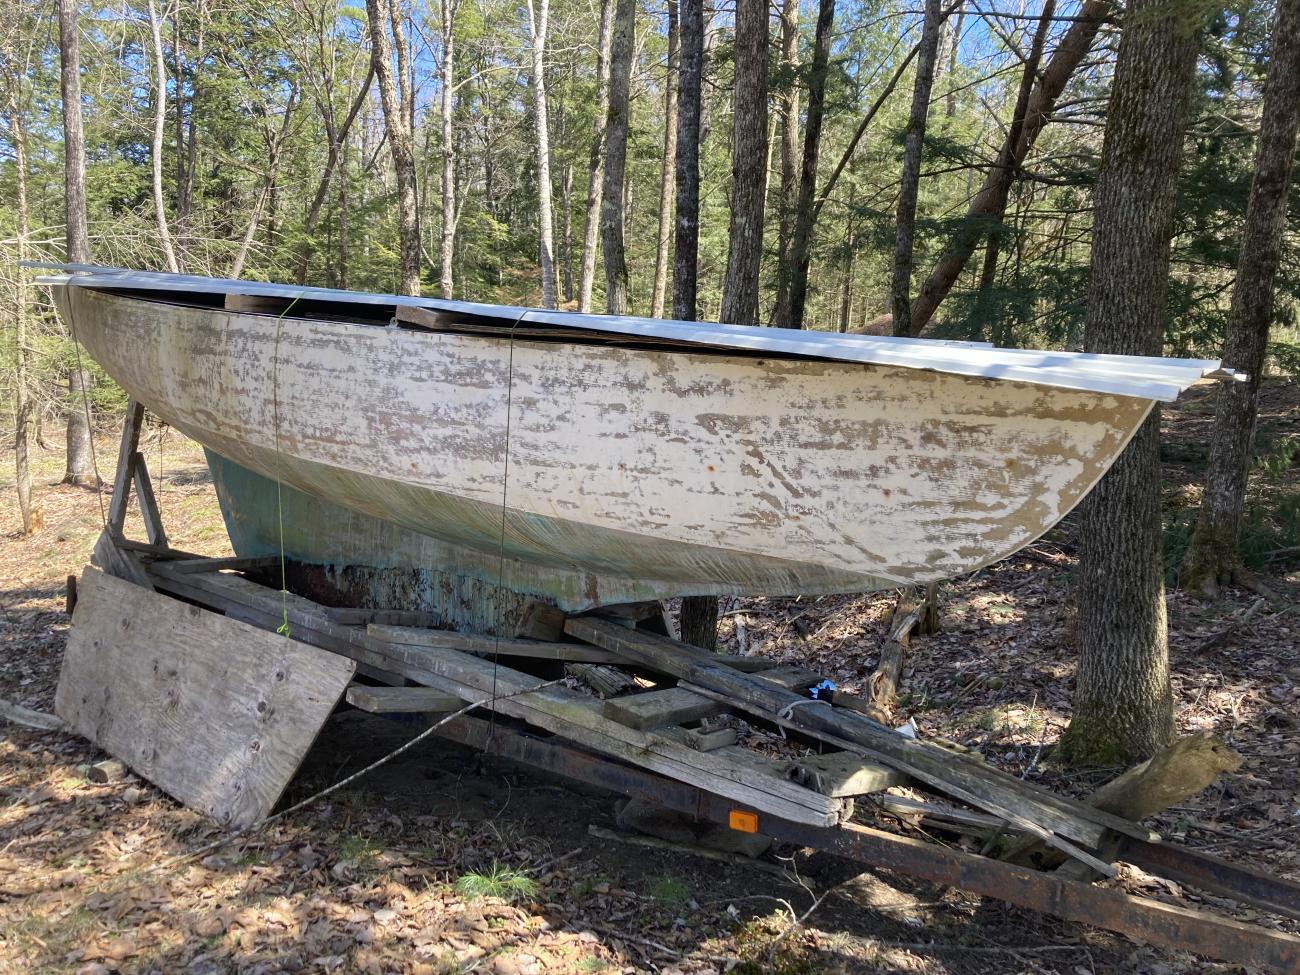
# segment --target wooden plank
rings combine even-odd
[[[146,462],[142,453],[136,451],[133,460],[133,478],[149,544],[167,547],[168,541]]]
[[[685,729],[667,728],[652,734],[637,731],[602,716],[600,702],[557,685],[495,702],[494,709],[595,750],[685,782],[708,781],[711,791],[754,809],[792,821],[816,825],[834,825],[846,810],[842,800],[823,796],[787,780],[780,765],[747,752],[745,760],[691,749],[682,738]],[[469,701],[490,694],[515,694],[537,685],[537,679],[462,651],[423,647],[425,671],[408,673],[412,678]]]
[[[712,751],[730,745],[738,744],[738,736],[735,728],[723,728],[710,731],[706,731],[695,729],[686,729],[685,742],[688,746],[698,751]]]
[[[500,639],[488,636],[422,628],[369,624],[366,630],[368,644],[447,648],[480,654],[527,657],[575,662],[611,663],[620,661],[615,655],[586,644],[565,644],[523,639]]]
[[[372,713],[451,713],[461,708],[467,703],[458,698],[432,688],[416,686],[373,686],[353,683],[346,690],[346,701],[359,709]]]
[[[729,709],[725,704],[704,696],[685,687],[673,687],[606,699],[604,710],[605,715],[630,727],[642,730],[696,721],[726,713]],[[817,674],[798,667],[786,666],[755,673],[755,677],[790,689],[810,686],[819,679]]]
[[[90,739],[176,799],[226,825],[240,828],[269,814],[353,675],[353,662],[133,585],[89,567],[82,576],[77,607],[56,694],[55,710],[73,730]]]
[[[371,623],[411,627],[438,627],[442,622],[437,613],[416,610],[376,609],[345,607],[324,607],[327,616],[336,623],[352,626],[365,626]]]
[[[115,534],[120,534],[124,525],[133,477],[133,471],[144,415],[144,406],[132,397],[128,403],[123,425],[112,495],[108,511],[107,526]]]
[[[166,568],[175,573],[186,574],[202,572],[214,572],[224,570],[246,570],[266,567],[279,566],[279,556],[253,556],[251,557],[232,557],[181,559],[166,562]]]
[[[552,605],[538,601],[532,601],[528,606],[514,632],[515,637],[554,642],[561,639],[563,635],[563,625],[567,615],[563,611]]]
[[[644,692],[604,700],[603,715],[631,728],[644,730],[695,721],[720,713],[724,708],[711,699],[678,687]]]
[[[224,297],[224,308],[229,311],[282,316],[292,307],[296,299],[274,296],[249,295],[228,293]]]
[[[554,687],[496,703],[497,710],[596,750],[686,782],[709,781],[711,790],[754,809],[792,821],[826,826],[839,822],[845,808],[841,800],[823,796],[786,780],[782,768],[774,763],[745,771],[711,753],[697,752],[680,742],[648,736],[605,718],[599,713],[600,703],[566,688]],[[508,694],[537,685],[537,680],[503,665],[453,649],[371,641],[362,629],[333,623],[322,606],[289,593],[284,599],[294,637],[468,700],[476,700],[493,693]],[[272,628],[282,619],[281,594],[235,575],[218,573],[170,574],[165,563],[157,564],[159,585],[186,597],[209,601],[223,608],[256,615]]]
[[[1017,823],[1029,831],[1056,833],[1093,847],[1102,845],[1108,829],[1147,834],[1127,821],[1052,794],[986,767],[978,767],[930,744],[905,737],[856,713],[808,703],[806,698],[722,666],[676,641],[626,629],[592,617],[573,617],[566,624],[566,632],[645,666],[659,667],[712,693],[718,698],[840,746],[862,751],[867,755],[978,808]]]
[[[145,589],[153,589],[150,578],[134,553],[120,546],[122,539],[109,528],[105,528],[98,537],[92,552],[91,560],[94,565],[112,575]]]
[[[580,663],[566,664],[566,673],[578,679],[595,691],[602,698],[608,698],[631,691],[637,686],[635,681],[624,671],[612,666]]]
[[[839,797],[852,797],[878,792],[907,782],[907,776],[895,770],[847,752],[834,752],[802,758],[793,763],[789,772],[791,779],[825,795]]]

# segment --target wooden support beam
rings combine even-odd
[[[131,398],[128,403],[123,425],[111,499],[108,511],[108,528],[115,534],[120,535],[123,529],[133,480],[134,467],[138,453],[139,440],[144,418],[144,405]]]
[[[489,636],[423,628],[368,624],[366,632],[368,643],[380,647],[398,645],[412,647],[432,647],[454,649],[479,654],[526,657],[574,662],[613,663],[619,659],[614,655],[581,643],[554,643],[536,640],[500,639]]]
[[[636,663],[660,669],[708,690],[718,699],[888,765],[928,785],[1036,834],[1097,869],[1100,861],[1073,846],[1073,841],[1097,848],[1104,843],[1108,829],[1148,834],[1131,823],[1037,788],[1011,776],[977,765],[922,741],[907,738],[859,714],[808,701],[805,697],[714,663],[708,656],[667,638],[634,631],[591,617],[575,617],[566,622],[566,632]]]
[[[888,788],[905,784],[908,777],[886,766],[864,760],[859,756],[846,752],[832,752],[827,754],[804,757],[793,763],[790,770],[790,778],[825,795],[837,797],[852,797],[883,791]]]
[[[793,821],[825,826],[838,822],[845,811],[844,801],[820,795],[787,780],[781,767],[772,761],[741,771],[735,760],[698,752],[681,742],[629,729],[600,715],[601,703],[562,687],[549,687],[534,693],[497,702],[495,709],[598,751],[657,771],[685,782],[709,781],[714,791],[747,807]],[[160,586],[168,591],[258,619],[261,625],[274,629],[287,612],[293,639],[319,646],[467,700],[476,700],[493,693],[508,694],[536,686],[537,679],[486,659],[454,649],[373,641],[361,627],[348,627],[332,621],[322,606],[292,594],[283,595],[236,575],[219,573],[175,573],[162,561],[149,566]],[[685,729],[663,729],[683,734]]]
[[[847,807],[842,800],[822,796],[787,780],[780,765],[744,749],[697,752],[684,743],[685,729],[669,727],[652,733],[637,731],[602,716],[600,703],[564,687],[550,686],[495,702],[494,709],[594,750],[655,771],[683,782],[709,782],[710,789],[747,807],[794,821],[825,826],[839,822]],[[455,650],[426,647],[424,661],[427,669],[414,678],[471,701],[488,693],[515,694],[537,686],[537,679],[502,665]]]
[[[146,462],[143,454],[138,451],[133,455],[132,471],[134,484],[139,502],[149,544],[167,546],[168,541]]]
[[[227,570],[246,570],[279,566],[279,556],[253,556],[247,557],[192,558],[172,560],[166,563],[167,569],[173,573],[186,574]]]
[[[461,699],[429,687],[415,686],[373,686],[361,684],[352,684],[347,688],[346,699],[349,704],[369,713],[450,713],[461,709],[466,704]]]
[[[606,700],[603,706],[603,715],[629,727],[642,730],[695,721],[721,713],[725,708],[712,700],[684,689],[675,687],[636,694],[632,694]]]
[[[145,589],[155,588],[137,556],[122,544],[124,540],[110,528],[103,529],[92,551],[91,561],[93,565],[114,576],[128,581]]]
[[[697,729],[686,729],[685,742],[688,746],[699,751],[711,751],[738,743],[738,735],[735,729],[729,727],[708,731]]]
[[[539,601],[529,603],[514,633],[515,637],[552,642],[560,640],[563,636],[563,627],[567,614],[556,607]]]

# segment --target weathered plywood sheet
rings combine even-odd
[[[1031,541],[1065,515],[1101,477],[1153,405],[1149,399],[891,366],[573,345],[292,319],[172,305],[68,287],[56,296],[91,353],[122,385],[167,421],[237,464],[337,504],[458,545],[540,565],[661,582],[661,595],[694,591],[776,593],[860,590],[946,579],[1000,559]]]
[[[88,738],[178,800],[224,824],[237,827],[257,821],[270,812],[353,675],[355,664],[347,659],[152,592],[89,567],[83,572],[54,707],[71,729]]]

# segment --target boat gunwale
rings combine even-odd
[[[332,302],[345,305],[409,307],[496,320],[513,333],[521,326],[542,325],[625,336],[629,342],[663,340],[698,346],[703,353],[732,353],[890,366],[1001,381],[1027,382],[1036,385],[1168,402],[1201,378],[1226,374],[1219,361],[991,348],[987,345],[943,340],[841,334],[828,332],[585,314],[448,300],[150,272],[114,270],[75,265],[55,265],[73,273],[39,276],[38,283],[56,287],[83,287],[95,290],[131,290],[169,294],[200,293]],[[291,317],[292,305],[280,317]]]

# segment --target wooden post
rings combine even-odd
[[[137,462],[139,438],[144,418],[144,406],[132,398],[128,403],[124,422],[108,517],[108,530],[115,535],[122,535],[135,467]]]

